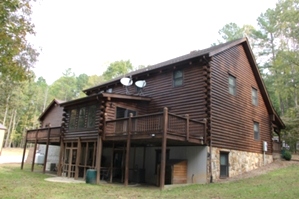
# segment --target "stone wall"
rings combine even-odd
[[[270,163],[273,162],[273,157],[274,156],[265,154],[265,162],[264,159],[263,154],[243,151],[232,150],[217,148],[212,147],[212,170],[213,180],[215,180],[219,179],[220,173],[220,152],[227,152],[229,153],[228,157],[229,159],[229,177],[232,177],[252,170],[262,166]]]

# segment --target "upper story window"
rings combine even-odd
[[[233,95],[236,95],[236,78],[234,76],[230,75],[229,76],[228,82],[229,84],[229,93]]]
[[[254,138],[255,140],[259,140],[260,139],[260,135],[259,124],[258,122],[254,122]]]
[[[173,85],[174,87],[181,86],[183,83],[183,71],[181,70],[175,70],[173,73]]]
[[[82,107],[70,110],[70,116],[69,125],[69,129],[75,130],[78,129],[88,128],[92,128],[95,126],[96,112],[96,105],[92,105],[90,106]]]
[[[252,89],[252,104],[256,106],[258,105],[258,93],[257,89],[253,88]]]

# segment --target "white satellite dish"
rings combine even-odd
[[[121,79],[120,82],[125,86],[131,86],[133,84],[133,80],[132,82],[131,78],[130,78],[125,77]]]
[[[128,86],[131,86],[133,84],[133,80],[132,79],[127,77],[123,77],[120,81],[122,85],[124,85],[126,88],[126,94],[130,94],[130,92],[128,90]]]
[[[136,81],[135,84],[138,89],[138,93],[139,95],[143,94],[143,89],[146,85],[146,81],[144,80],[138,80],[140,81]]]
[[[144,80],[138,80],[140,81],[136,81],[135,84],[138,88],[144,88],[146,85],[146,81]]]

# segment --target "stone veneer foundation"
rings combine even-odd
[[[215,180],[219,179],[220,173],[220,152],[228,152],[229,154],[229,177],[232,177],[252,170],[262,166],[270,163],[273,162],[273,158],[272,154],[270,155],[265,154],[265,164],[263,154],[243,151],[225,149],[219,148],[214,148],[213,146],[212,151],[212,170],[213,180]]]

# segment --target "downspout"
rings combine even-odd
[[[212,101],[211,94],[211,65],[210,67],[211,57],[209,60],[204,54],[203,59],[206,63],[206,67],[203,69],[206,70],[206,77],[207,91],[206,89],[207,95],[207,99],[206,103],[207,109],[207,130],[206,128],[208,139],[207,143],[209,143],[209,149],[208,156],[210,161],[209,162],[210,179],[210,183],[213,183],[212,166],[212,142],[211,123],[211,99]]]

